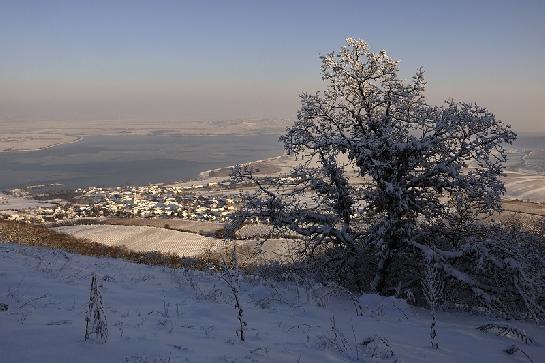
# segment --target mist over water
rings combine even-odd
[[[202,171],[279,155],[282,151],[282,146],[278,141],[278,135],[262,135],[240,136],[231,135],[215,136],[134,136],[97,136],[87,137],[78,143],[62,145],[48,149],[30,152],[14,152],[0,153],[0,189],[29,185],[59,183],[68,188],[87,186],[105,186],[167,182],[196,178]]]

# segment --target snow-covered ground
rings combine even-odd
[[[534,202],[545,203],[545,175],[521,173],[507,172],[503,180],[505,184],[506,192],[505,197],[508,199],[516,199]]]
[[[45,133],[31,132],[29,133],[22,133],[8,134],[7,137],[4,133],[0,139],[0,152],[19,151],[17,152],[26,151],[35,151],[53,147],[64,144],[77,142],[81,140],[81,138],[76,136],[59,133]]]
[[[16,211],[40,207],[44,208],[51,207],[53,204],[32,199],[28,198],[18,197],[11,196],[0,192],[0,211]]]
[[[57,231],[69,234],[79,238],[83,238],[87,239],[110,246],[124,246],[135,251],[157,251],[165,253],[172,253],[186,257],[199,255],[209,250],[213,250],[224,246],[224,240],[201,236],[199,234],[146,226],[101,225],[78,225],[76,226],[66,226],[55,228]]]
[[[0,312],[0,362],[304,362],[343,362],[357,360],[372,362],[390,361],[409,362],[521,362],[526,360],[519,352],[512,356],[502,350],[516,343],[537,362],[545,362],[545,329],[529,322],[511,321],[510,325],[526,330],[538,343],[527,345],[515,339],[482,333],[476,327],[489,322],[489,318],[460,313],[440,313],[438,327],[439,350],[431,349],[429,342],[430,311],[409,306],[402,300],[365,295],[358,298],[363,313],[358,316],[355,302],[347,294],[308,283],[282,283],[247,277],[241,283],[241,300],[247,325],[247,341],[241,343],[236,334],[238,324],[230,291],[218,274],[139,265],[119,260],[72,255],[62,251],[0,243],[0,303],[7,304],[9,309]],[[109,328],[109,341],[104,344],[83,342],[91,276],[94,272],[98,274]],[[357,344],[367,340],[367,345]],[[336,327],[332,330],[332,318]]]

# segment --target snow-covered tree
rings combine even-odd
[[[455,266],[467,249],[468,238],[473,236],[478,221],[500,209],[504,187],[500,178],[506,158],[505,146],[517,137],[509,128],[484,108],[474,104],[446,101],[442,107],[426,104],[424,73],[420,68],[409,82],[399,78],[397,62],[384,51],[372,52],[365,41],[349,38],[339,51],[322,56],[322,77],[326,85],[325,91],[302,95],[297,119],[281,139],[288,154],[294,155],[301,163],[288,174],[281,177],[255,177],[250,167],[236,167],[232,175],[233,183],[252,182],[257,192],[246,195],[244,206],[234,216],[226,233],[232,233],[248,221],[261,220],[272,224],[274,233],[285,233],[300,240],[301,253],[306,257],[317,258],[331,271],[357,288],[389,293],[396,289],[419,285],[413,266],[422,271],[425,259],[432,259],[447,278],[455,279],[489,299],[486,286],[479,284],[469,271]]]
[[[91,283],[89,304],[85,319],[86,324],[84,340],[86,341],[91,339],[104,344],[108,339],[108,330],[106,318],[103,306],[102,296],[98,287],[96,274],[93,274]]]
[[[426,261],[428,262],[426,266],[424,276],[422,280],[422,290],[427,304],[431,310],[432,320],[430,327],[430,341],[432,348],[436,349],[440,348],[437,341],[437,307],[440,302],[443,291],[443,282],[440,275],[440,272],[431,261]]]

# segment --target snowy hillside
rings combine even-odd
[[[65,226],[57,228],[57,231],[70,234],[78,238],[88,239],[95,242],[105,244],[109,246],[125,246],[131,250],[138,251],[158,251],[164,253],[172,253],[182,256],[194,256],[219,247],[224,247],[223,240],[202,236],[198,234],[178,231],[168,229],[143,226],[103,225],[77,225],[75,226]]]
[[[341,292],[310,284],[276,283],[246,277],[241,284],[241,301],[247,326],[247,341],[241,342],[236,333],[238,323],[230,290],[218,274],[139,265],[119,260],[93,258],[69,254],[65,252],[0,243],[0,303],[5,304],[0,312],[0,362],[306,362],[344,362],[349,361],[392,362],[518,362],[529,361],[519,350],[511,355],[503,351],[514,344],[521,348],[536,362],[545,362],[545,328],[529,322],[512,321],[507,324],[523,330],[537,342],[526,344],[515,337],[498,336],[476,330],[478,326],[490,322],[489,318],[459,313],[440,313],[438,325],[439,350],[431,349],[429,341],[430,311],[409,306],[401,300],[364,294],[357,302]],[[98,274],[109,331],[109,341],[104,344],[83,341],[91,277],[94,272]]]

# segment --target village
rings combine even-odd
[[[131,218],[135,217],[146,218],[181,218],[191,220],[224,222],[235,209],[236,195],[227,191],[228,185],[223,182],[210,182],[199,184],[177,183],[168,185],[161,183],[142,186],[93,187],[75,189],[70,200],[60,199],[51,199],[39,204],[16,210],[5,209],[0,211],[0,218],[33,223],[55,224],[82,219],[106,217]],[[36,196],[31,187],[14,189],[6,192],[8,196],[15,198],[31,198]]]

